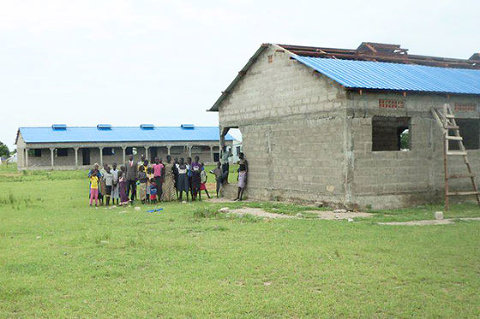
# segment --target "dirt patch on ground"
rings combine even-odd
[[[397,225],[414,226],[435,225],[440,225],[453,224],[455,220],[461,220],[468,221],[475,220],[480,221],[480,217],[473,217],[469,218],[459,218],[453,219],[431,220],[421,220],[417,221],[397,222],[387,222],[379,223],[377,224],[384,225]]]
[[[371,217],[373,214],[362,212],[343,212],[339,213],[332,211],[321,211],[314,210],[310,211],[305,211],[305,213],[316,214],[320,219],[333,220],[351,219],[356,218],[362,217],[366,218],[367,217]]]
[[[230,210],[227,212],[236,214],[242,216],[246,214],[255,216],[276,219],[278,218],[283,219],[295,218],[295,216],[287,215],[283,214],[271,213],[267,212],[260,208],[253,208],[245,207],[243,208]]]
[[[457,220],[470,221],[480,221],[480,217],[471,217],[467,218],[456,218]],[[456,219],[451,219],[454,220]]]
[[[254,208],[245,207],[237,209],[229,210],[227,212],[239,215],[243,215],[247,214],[259,217],[271,218],[274,219],[278,218],[283,219],[302,218],[303,213],[316,214],[320,219],[333,220],[351,219],[359,217],[369,217],[373,214],[358,212],[352,212],[336,213],[332,211],[309,211],[301,212],[297,215],[292,215],[273,213],[267,212],[260,208]]]
[[[417,221],[397,222],[385,222],[379,223],[377,224],[384,225],[391,225],[395,226],[398,225],[413,226],[434,225],[440,225],[453,224],[453,221],[448,219],[443,219],[445,220],[423,220]]]
[[[210,199],[202,197],[202,201],[203,200],[214,203],[224,203],[233,202],[233,200],[227,198],[219,197],[221,198],[211,197]]]

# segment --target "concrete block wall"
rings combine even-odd
[[[430,120],[421,118],[411,118],[411,149],[407,151],[372,151],[372,118],[354,118],[352,124],[354,151],[354,171],[352,183],[353,201],[363,206],[382,207],[391,207],[406,206],[401,202],[405,200],[409,203],[415,202],[410,193],[431,199],[434,194],[431,165],[432,165],[432,147],[429,136],[431,128],[434,123]],[[408,195],[404,200],[403,195]],[[392,194],[394,198],[389,198]]]
[[[471,112],[463,111],[456,112],[456,117],[479,119],[480,98],[423,94],[369,93],[363,94],[348,92],[334,82],[304,66],[291,60],[286,53],[274,47],[268,47],[259,57],[219,107],[220,128],[237,127],[242,131],[244,152],[250,164],[250,175],[247,190],[249,198],[266,199],[297,199],[339,201],[348,205],[355,204],[377,208],[403,207],[443,199],[444,180],[443,161],[443,144],[441,130],[431,115],[431,107],[450,103],[473,104],[478,107]],[[372,151],[372,120],[373,116],[410,117],[410,151]],[[455,158],[449,157],[450,173],[465,172],[466,168],[461,157]],[[475,173],[480,174],[480,150],[469,150],[468,154]],[[379,99],[394,99],[401,102],[396,109],[380,107]],[[472,189],[467,179],[451,181],[451,189]]]
[[[314,201],[323,200],[335,202],[343,202],[345,196],[343,163],[345,159],[342,151],[343,145],[342,119],[323,118],[312,120],[307,119],[261,125],[249,125],[241,128],[243,139],[243,149],[249,162],[249,173],[248,196],[254,198],[273,200],[286,200],[293,199]]]
[[[320,113],[341,112],[346,107],[345,102],[346,92],[335,82],[290,58],[287,53],[278,51],[273,47],[268,48],[257,58],[257,62],[252,65],[245,76],[240,80],[220,106],[219,120],[221,127],[235,127],[241,124],[254,124],[263,121],[274,122],[278,120],[285,120],[286,117],[303,119],[310,114],[315,116]]]
[[[338,85],[308,68],[290,59],[288,55],[273,48],[267,48],[220,106],[219,118],[221,127],[238,127],[242,134],[242,147],[249,164],[249,175],[247,191],[248,198],[267,200],[288,200],[293,199],[315,201],[322,200],[340,202],[344,201],[345,195],[344,145],[346,94]]]
[[[354,148],[354,154],[353,201],[363,206],[371,206],[375,208],[402,207],[428,202],[443,200],[444,182],[442,130],[430,114],[431,106],[441,106],[445,103],[467,103],[480,104],[480,99],[457,97],[450,98],[431,95],[409,95],[405,97],[395,94],[367,94],[363,96],[357,94],[349,97],[352,103],[352,132]],[[411,149],[407,151],[372,151],[372,117],[377,115],[395,117],[411,117],[410,129]],[[448,161],[450,174],[461,173],[466,174],[466,169],[462,157],[454,157],[450,156]],[[404,107],[400,109],[380,109],[378,99],[398,99],[404,101]],[[480,175],[480,150],[470,150],[468,154],[476,175]],[[457,179],[449,183],[452,190],[471,190],[471,184],[469,179]],[[476,111],[457,113],[458,118],[479,118],[480,114]]]

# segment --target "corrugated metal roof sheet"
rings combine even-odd
[[[100,130],[96,127],[71,127],[67,126],[65,130],[53,130],[52,127],[21,127],[19,130],[22,137],[26,143],[63,143],[86,142],[147,142],[170,141],[214,141],[219,140],[219,127],[209,127],[195,126],[190,129],[184,129],[181,127],[153,127],[153,129],[145,130],[140,127],[117,127],[113,126],[108,130]],[[229,141],[234,139],[228,133],[225,139]]]
[[[435,67],[420,65],[414,65],[393,63],[349,60],[322,58],[293,55],[293,58],[332,79],[344,86],[348,88],[405,91],[432,92],[458,94],[467,94],[480,95],[480,70]]]

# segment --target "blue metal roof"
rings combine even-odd
[[[417,65],[394,63],[348,60],[310,57],[292,55],[293,58],[330,78],[348,88],[406,91],[431,92],[458,94],[467,94],[480,95],[480,70],[436,67]]]
[[[155,126],[147,130],[143,129],[139,126],[135,127],[119,127],[113,126],[107,130],[94,127],[71,127],[67,126],[65,130],[55,130],[50,127],[23,127],[19,128],[19,132],[26,143],[64,143],[87,142],[149,142],[172,141],[219,141],[219,127],[210,127],[196,126],[186,129],[180,127],[159,127]],[[234,140],[232,136],[228,134],[224,139],[228,141]]]

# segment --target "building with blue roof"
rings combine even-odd
[[[103,164],[124,163],[128,155],[133,155],[139,160],[142,155],[152,161],[157,157],[165,159],[168,154],[173,158],[199,156],[201,161],[211,163],[218,161],[219,157],[219,127],[196,126],[192,124],[183,124],[177,127],[156,126],[152,124],[142,124],[136,127],[114,126],[107,124],[99,124],[95,127],[74,127],[63,124],[54,124],[49,127],[19,127],[16,140],[18,156],[18,169],[70,169],[76,167],[89,166],[94,163]],[[233,138],[229,135],[224,138],[224,145],[232,145]]]
[[[440,200],[444,191],[443,150],[443,130],[432,117],[432,109],[441,108],[446,104],[451,106],[475,174],[480,173],[480,53],[475,53],[466,59],[416,55],[399,45],[365,42],[355,49],[346,49],[276,44],[262,44],[219,97],[209,111],[218,112],[221,135],[225,137],[230,128],[238,128],[242,133],[242,147],[249,162],[248,197],[259,199],[293,199],[331,203],[352,208],[366,206],[376,208],[400,207]],[[456,189],[471,189],[470,179],[458,178],[451,182]],[[454,173],[465,167],[461,157],[449,162],[449,171]]]

